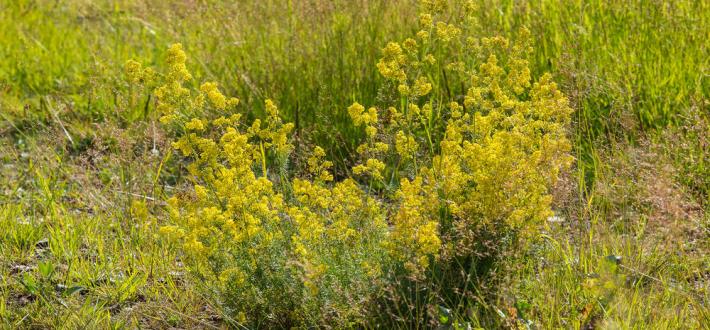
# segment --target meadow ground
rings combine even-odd
[[[500,0],[452,1],[374,0],[237,1],[83,1],[8,0],[0,5],[0,328],[246,328],[294,326],[416,328],[610,328],[701,329],[710,325],[710,47],[710,1]],[[450,148],[449,129],[460,119],[450,101],[468,105],[472,84],[490,92],[495,102],[480,101],[471,118],[509,110],[494,90],[498,83],[520,95],[520,108],[558,109],[543,128],[517,131],[506,126],[518,118],[510,113],[490,130],[521,133],[497,135],[541,152],[560,147],[546,158],[523,147],[502,153],[478,128],[457,132],[479,149],[459,164],[479,175],[449,183],[462,193],[440,198],[441,209],[426,209],[427,186]],[[229,131],[205,133],[202,146],[181,144],[199,151],[193,159],[171,143],[202,129],[161,121],[161,104],[189,111],[192,118],[214,119],[226,113],[205,81],[217,81],[222,94],[239,97],[237,109],[249,127],[258,118],[269,128],[244,130],[244,157],[256,160],[253,164],[214,155],[231,169],[249,168],[243,179],[222,191],[217,180],[192,164],[219,172],[203,146],[214,139],[226,151]],[[535,85],[518,92],[515,80],[486,81],[486,37],[508,37],[497,54],[505,71],[525,75],[514,60],[523,60],[534,83],[548,71],[570,107],[535,104]],[[237,246],[238,233],[223,239],[229,220],[215,220],[221,233],[195,234],[195,222],[209,207],[231,210],[233,204],[260,219],[264,238]],[[409,122],[390,132],[378,123],[408,112],[416,104],[443,121]],[[431,53],[437,61],[404,64],[390,41]],[[172,81],[203,98],[204,107],[155,88]],[[426,47],[419,31],[426,10],[433,10],[432,36],[445,41]],[[422,74],[411,79],[412,97],[397,89],[399,68]],[[192,79],[182,81],[176,63],[175,43],[181,43]],[[393,145],[382,167],[376,161],[360,163],[362,155],[376,155],[383,141]],[[322,242],[307,235],[310,228],[298,218],[323,219]],[[341,217],[353,228],[383,240],[336,234]],[[484,71],[481,82],[459,73],[458,63]],[[439,220],[435,239],[424,239],[428,215]],[[131,62],[158,72],[154,87],[145,70],[132,77]],[[243,189],[260,199],[232,202],[230,191]],[[520,30],[526,27],[531,48],[522,58],[513,44],[525,44]],[[266,225],[274,217],[296,223],[285,229]],[[472,49],[447,41],[473,35]],[[174,214],[174,197],[195,202]],[[196,243],[170,234],[182,230],[202,240]],[[468,215],[477,220],[475,229],[457,227]],[[560,131],[559,146],[538,135]],[[200,198],[201,186],[216,190],[214,199]],[[405,240],[408,226],[418,226],[412,243]],[[246,255],[269,266],[241,264]],[[405,153],[408,135],[420,146]],[[361,205],[359,210],[339,210],[337,204]],[[450,252],[461,245],[469,249],[466,256]],[[420,38],[414,47],[404,40],[415,35]],[[568,154],[573,162],[555,171]],[[454,150],[470,152],[466,141]],[[278,121],[268,100],[278,105]],[[328,172],[337,185],[319,176]],[[425,4],[448,3],[438,10]],[[354,284],[372,283],[372,290]],[[416,177],[426,178],[417,189]],[[353,103],[366,105],[360,113]]]

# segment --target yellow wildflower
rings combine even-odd
[[[428,94],[432,89],[432,87],[431,83],[429,83],[425,77],[420,77],[416,79],[414,86],[414,93],[418,96],[424,96]]]
[[[201,85],[200,90],[207,95],[211,105],[215,107],[216,109],[220,110],[224,110],[227,105],[227,98],[220,92],[218,88],[217,83],[210,82],[206,82]]]
[[[201,131],[205,129],[205,126],[203,121],[197,118],[192,118],[191,121],[185,124],[185,128],[188,130],[197,131]]]

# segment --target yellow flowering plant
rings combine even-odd
[[[513,42],[504,37],[476,38],[472,2],[467,2],[456,15],[447,14],[449,1],[427,0],[421,2],[420,31],[401,42],[387,43],[376,68],[385,80],[379,103],[366,106],[356,102],[346,109],[354,127],[363,133],[349,175],[334,177],[325,149],[316,146],[304,155],[292,155],[291,135],[295,125],[283,121],[276,103],[265,99],[266,116],[246,123],[238,111],[239,100],[222,95],[216,83],[206,82],[196,91],[184,85],[193,78],[187,69],[185,53],[178,44],[168,50],[167,69],[154,92],[163,124],[176,128],[173,146],[187,163],[191,190],[168,199],[169,224],[161,228],[162,235],[182,249],[191,272],[211,291],[229,321],[242,326],[347,325],[364,323],[382,297],[398,301],[393,295],[426,295],[423,309],[428,311],[431,304],[452,305],[473,290],[472,277],[479,277],[506,252],[538,233],[552,213],[550,189],[571,160],[566,132],[572,109],[549,75],[533,80],[526,59],[531,50],[529,33],[523,29]],[[302,157],[306,173],[270,173],[293,158]],[[146,73],[139,63],[126,64],[127,80],[139,84]],[[399,287],[385,296],[385,289]],[[204,119],[215,112],[218,118]],[[427,290],[417,290],[423,282]]]
[[[326,159],[325,149],[316,146],[307,158],[307,171],[302,178],[271,178],[269,169],[286,160],[293,149],[290,139],[293,124],[283,122],[276,104],[270,100],[265,100],[266,118],[246,124],[237,110],[238,99],[225,97],[214,82],[203,83],[197,91],[183,85],[191,76],[185,66],[186,58],[181,46],[173,44],[168,53],[168,71],[155,91],[161,121],[177,134],[172,146],[187,163],[191,189],[168,199],[166,207],[170,223],[160,228],[160,234],[181,249],[191,272],[223,309],[225,318],[235,326],[255,326],[267,324],[278,327],[297,324],[312,325],[327,323],[344,325],[355,321],[363,322],[368,305],[378,293],[387,270],[389,257],[384,247],[388,234],[385,210],[377,199],[363,191],[355,181],[349,179],[332,184],[331,162]],[[131,62],[126,67],[127,78],[135,84],[140,81],[133,78],[136,65]],[[223,115],[211,120],[194,117],[209,110]],[[367,123],[376,121],[372,110],[362,116]]]
[[[374,107],[381,116],[369,115],[375,120],[362,120],[364,106],[355,103],[348,111],[355,125],[378,132],[366,135],[364,158],[352,168],[354,173],[369,173],[376,179],[389,178],[382,193],[395,201],[389,221],[391,228],[387,246],[391,254],[409,274],[418,278],[438,281],[424,300],[433,299],[443,305],[451,305],[475,287],[470,278],[485,276],[486,269],[494,268],[501,257],[531,237],[536,237],[552,214],[550,189],[556,182],[560,172],[571,164],[571,145],[566,136],[572,110],[550,75],[546,74],[534,81],[529,70],[527,57],[532,51],[529,32],[522,28],[513,42],[503,37],[477,38],[475,34],[474,3],[465,2],[463,11],[452,13],[448,1],[426,0],[421,2],[420,31],[401,43],[391,42],[384,47],[377,67],[386,82],[382,93],[393,95]],[[381,152],[372,152],[374,145],[392,145]]]

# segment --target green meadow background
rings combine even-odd
[[[160,68],[170,43],[183,43],[195,86],[202,81],[218,81],[225,94],[239,96],[248,118],[263,118],[265,98],[273,98],[286,120],[295,123],[297,139],[324,146],[338,175],[349,171],[358,135],[348,123],[347,107],[355,101],[374,105],[383,81],[375,66],[387,41],[400,40],[416,32],[417,4],[410,0],[319,0],[169,1],[7,0],[0,2],[0,302],[0,328],[223,328],[212,303],[189,281],[173,250],[164,247],[155,235],[161,223],[161,201],[183,182],[177,161],[165,157],[170,140],[157,124],[153,101],[135,98],[123,75],[124,62],[131,59]],[[464,317],[473,327],[590,328],[703,328],[710,324],[710,196],[710,1],[479,0],[476,25],[481,37],[497,35],[513,37],[521,26],[531,30],[534,49],[530,64],[534,78],[550,71],[575,110],[569,135],[574,144],[575,164],[555,190],[555,210],[559,215],[537,242],[509,260],[515,271],[499,275],[496,300],[482,300],[478,312]],[[148,214],[135,207],[137,199],[149,203]],[[606,286],[589,285],[592,281],[605,281]],[[511,318],[525,321],[511,325]]]

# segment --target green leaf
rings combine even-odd
[[[65,290],[64,293],[65,296],[70,296],[76,293],[79,293],[86,290],[87,289],[82,286],[80,286],[76,285],[78,286],[73,286]]]
[[[438,306],[439,312],[439,319],[440,323],[446,325],[450,323],[451,319],[451,313],[450,309],[448,309],[440,305]]]
[[[21,283],[30,294],[36,294],[38,291],[38,287],[36,283],[36,281],[30,274],[26,273],[24,273],[22,281],[21,279]]]
[[[50,278],[54,271],[54,265],[49,261],[47,262],[43,262],[39,263],[38,267],[39,271],[43,278]]]

